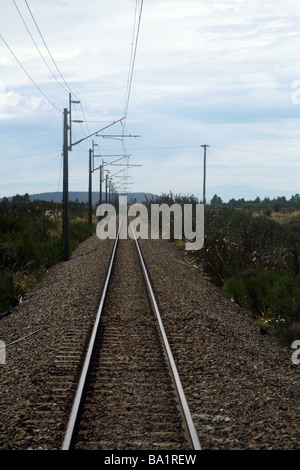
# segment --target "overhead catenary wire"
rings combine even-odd
[[[138,41],[140,29],[141,19],[143,7],[143,0],[141,0],[140,8],[138,10],[139,4],[139,0],[136,0],[133,27],[131,43],[131,49],[130,54],[129,65],[125,98],[123,114],[124,118],[121,123],[122,135],[126,134],[125,133],[126,122],[128,111],[130,97],[133,78],[133,75],[136,57]],[[121,137],[121,141],[122,149],[125,156],[127,153],[126,148],[125,141],[123,137]]]
[[[35,154],[25,155],[14,157],[9,156],[6,158],[0,159],[0,162],[4,162],[18,160],[26,160],[26,161],[31,158],[35,158],[47,155],[57,155],[57,151],[53,152],[52,150],[52,152],[48,152]]]
[[[241,184],[247,188],[248,190],[249,191],[256,196],[258,195],[245,183],[238,177],[226,166],[221,162],[220,161],[214,154],[215,153],[212,153],[210,149],[208,149],[208,153],[222,166]]]
[[[80,100],[80,107],[84,118],[84,122],[86,126],[88,133],[89,134],[91,134],[91,132],[87,123],[88,121],[86,119],[84,111]],[[75,95],[74,95],[75,97],[77,96]]]
[[[135,14],[133,31],[131,47],[131,51],[129,65],[129,70],[127,84],[126,94],[123,115],[125,118],[123,125],[124,129],[128,110],[130,96],[132,84],[134,68],[135,64],[137,49],[139,34],[140,30],[141,18],[143,7],[143,0],[142,0],[138,17],[138,22],[136,35],[135,36],[136,23],[138,0],[136,0]]]
[[[294,158],[299,158],[299,155],[295,155],[279,153],[268,152],[258,151],[246,149],[231,148],[227,147],[223,147],[211,145],[212,148],[227,150],[239,152],[248,153],[258,154],[263,155],[277,156],[284,157],[282,156]]]
[[[68,91],[57,78],[53,72],[52,71],[44,57],[41,51],[32,35],[26,23],[22,14],[15,1],[16,0],[13,0],[13,2],[17,10],[26,29],[35,46],[41,57],[47,68],[56,81],[65,92],[69,92]]]
[[[35,25],[52,61],[60,76],[64,83],[68,89],[68,91],[57,78],[51,69],[48,64],[29,29],[22,14],[15,1],[16,0],[12,0],[17,10],[26,29],[39,53],[41,57],[47,68],[56,81],[61,87],[65,92],[70,91],[79,102],[84,119],[83,121],[86,123],[86,119],[81,102],[70,87],[64,78],[53,57],[41,31],[33,14],[26,0],[25,1],[27,7],[33,20]],[[14,57],[28,77],[32,82],[38,90],[48,101],[53,106],[60,112],[63,112],[54,103],[42,90],[33,79],[30,75],[17,57],[2,36],[0,36]],[[88,125],[86,125],[88,132],[90,132]],[[83,134],[84,132],[82,128]]]
[[[42,90],[39,86],[30,75],[21,62],[17,57],[6,41],[0,33],[0,36],[2,40],[13,56],[19,65],[27,76],[38,90],[51,105],[57,110],[61,113],[61,109],[58,108],[55,104]]]
[[[56,69],[65,85],[71,93],[79,102],[84,119],[83,119],[86,124],[86,120],[82,105],[78,97],[71,88],[63,76],[49,48],[41,31],[33,14],[32,10],[29,6],[27,0],[24,0],[30,14],[33,20],[39,34],[44,44],[53,63]],[[86,125],[89,134],[91,133],[87,124]]]
[[[68,84],[65,80],[53,57],[48,47],[41,31],[29,6],[27,0],[24,0],[26,5],[33,20],[35,25],[44,44],[53,63],[61,78],[65,84],[69,91],[75,95],[70,88]]]
[[[143,8],[143,0],[141,2],[140,8],[138,14],[138,5],[139,1],[136,0],[133,30],[132,34],[131,49],[129,64],[129,68],[128,75],[126,92],[125,99],[123,115],[125,120],[122,123],[122,131],[124,135],[125,129],[130,97],[133,78],[133,74],[134,70],[138,43],[141,21],[142,12]],[[126,151],[124,139],[122,139],[122,145],[124,153],[126,153]],[[136,21],[138,17],[138,22]]]
[[[55,155],[57,156],[51,159],[34,169],[27,172],[20,177],[14,181],[5,185],[0,185],[1,189],[11,186],[25,178],[27,176],[37,171],[58,158],[58,155]]]
[[[91,133],[91,132],[87,123],[87,122],[83,108],[81,103],[79,100],[80,108],[81,106],[81,111],[83,115],[83,122],[85,123],[89,136]],[[86,133],[85,133],[81,122],[79,122],[80,126],[84,136],[86,136]],[[78,121],[79,119],[78,112],[75,106],[75,111]]]
[[[160,150],[193,149],[198,149],[202,146],[199,144],[195,144],[197,145],[166,146],[156,147],[142,147],[128,148],[128,151],[139,151]],[[260,155],[280,156],[282,157],[284,156],[294,158],[299,158],[299,156],[295,155],[280,153],[281,154],[275,153],[251,150],[247,149],[239,149],[235,148],[221,147],[213,145],[210,145],[211,148],[216,149],[221,149],[240,152],[249,153],[254,153]]]
[[[79,102],[82,114],[84,118],[83,121],[84,122],[89,134],[87,135],[80,123],[81,129],[84,135],[85,139],[78,139],[78,144],[96,134],[90,131],[84,111],[81,102],[78,98],[65,79],[47,43],[43,32],[36,19],[34,10],[32,10],[29,0],[23,0],[38,33],[39,36],[36,40],[35,30],[32,30],[32,26],[24,12],[18,4],[17,0],[12,1],[21,19],[26,30],[44,63],[51,75],[65,92],[70,91],[70,95],[75,97]],[[124,136],[125,121],[123,126],[121,121],[126,119],[129,103],[132,82],[139,34],[143,4],[143,0],[136,0],[134,26],[132,37],[131,51],[127,85],[124,108],[126,116],[120,120],[113,123],[120,122],[122,130],[120,138],[122,143],[124,156],[127,154],[125,147]],[[48,102],[58,111],[62,114],[62,110],[55,104],[55,100],[50,99],[39,84],[37,80],[33,78],[1,35],[2,40],[29,79]],[[78,119],[77,107],[74,105],[74,111]],[[48,54],[55,68],[52,66],[47,55]],[[41,38],[43,45],[40,44],[39,37]],[[45,48],[47,52],[45,55]]]

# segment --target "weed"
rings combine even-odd
[[[10,203],[7,200],[0,202],[0,313],[17,305],[24,293],[38,282],[47,270],[62,260],[61,218],[59,209],[55,203],[48,203],[41,201],[29,202],[27,198],[19,197],[18,202]],[[87,209],[84,205],[72,203],[70,207],[70,222],[69,239],[70,253],[84,240],[91,235],[94,228],[85,222]]]

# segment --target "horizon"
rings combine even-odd
[[[298,197],[300,202],[300,193],[293,194],[288,198],[283,195],[278,195],[271,198],[267,196],[263,198],[257,197],[253,199],[237,198],[232,198],[226,201],[219,195],[215,193],[212,198],[208,199],[206,203],[208,205],[212,203],[213,198],[217,197],[221,199],[221,204],[227,204],[233,201],[239,202],[244,200],[245,203],[273,203],[278,201],[276,200],[284,199],[287,203],[292,202],[293,198]],[[163,192],[160,194],[156,194],[151,192],[139,191],[135,192],[115,193],[115,195],[122,196],[131,197],[129,196],[135,197],[144,195],[149,196],[154,196],[155,198],[159,198],[163,196],[172,194],[172,196],[177,197],[196,197],[201,205],[202,204],[202,200],[198,198],[193,194],[186,194],[167,192]],[[38,196],[51,195],[63,195],[63,191],[48,191],[50,192],[35,193],[31,194],[27,192],[23,194],[16,193],[12,196],[4,196],[0,198],[0,202],[4,199],[10,200],[18,196],[23,197],[27,195],[31,198]],[[79,195],[85,195],[87,200],[87,201],[78,201],[88,203],[88,195],[88,191],[69,191],[69,202],[75,202]],[[97,191],[92,191],[93,200],[95,196],[100,193]],[[51,202],[51,200],[47,199],[40,199],[46,202]],[[76,200],[71,198],[77,195]],[[31,199],[31,202],[33,202],[38,199]],[[105,191],[102,191],[102,195],[105,195]],[[257,198],[260,201],[256,202]]]
[[[0,197],[11,197],[16,194],[53,192],[62,188],[61,155],[63,140],[63,109],[69,107],[69,92],[81,102],[72,104],[72,118],[77,122],[72,125],[72,142],[85,139],[69,153],[69,189],[83,191],[88,187],[88,150],[95,144],[100,155],[129,154],[126,162],[143,166],[126,168],[124,172],[128,180],[127,192],[139,192],[192,194],[201,199],[203,174],[203,145],[207,144],[206,196],[208,200],[216,194],[224,200],[284,197],[289,198],[299,191],[299,168],[300,64],[298,56],[300,5],[297,0],[254,0],[250,3],[233,0],[204,0],[201,4],[196,0],[148,0],[143,7],[143,1],[123,0],[112,0],[90,1],[88,7],[79,0],[31,0],[29,11],[24,2],[2,2],[0,6],[1,44],[0,72],[1,164]],[[113,134],[130,135],[132,138],[86,138],[91,134],[123,118],[127,118],[108,129]],[[99,172],[93,172],[93,188],[98,186]],[[30,13],[34,18],[43,36],[38,33]],[[116,167],[109,166],[112,175],[117,171]]]

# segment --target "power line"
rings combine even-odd
[[[137,31],[135,39],[135,45],[133,49],[133,47],[135,27],[136,22],[137,8],[138,0],[136,0],[135,16],[134,23],[132,43],[131,53],[129,67],[129,72],[127,86],[125,102],[123,115],[125,116],[123,127],[125,127],[125,122],[128,110],[130,96],[133,77],[133,73],[134,69],[136,56],[138,40],[140,28],[142,11],[143,7],[143,0],[141,2],[140,10],[139,15],[138,22]]]
[[[41,89],[32,78],[24,67],[20,61],[16,56],[5,40],[1,34],[0,35],[0,36],[2,40],[7,47],[11,53],[22,69],[34,85],[42,95],[46,98],[49,103],[61,113],[61,111],[48,97]]]
[[[263,155],[278,156],[283,156],[295,158],[297,158],[299,157],[294,155],[290,155],[279,153],[281,154],[268,152],[257,151],[246,149],[242,149],[223,147],[215,146],[211,146],[212,148],[216,148],[221,149],[234,151],[241,152],[259,154]]]
[[[139,33],[140,27],[141,19],[143,4],[143,0],[142,0],[140,8],[137,31],[136,35],[135,37],[137,15],[138,7],[138,0],[136,0],[135,9],[134,21],[133,28],[131,46],[131,50],[129,64],[126,93],[125,96],[124,110],[123,112],[124,120],[121,124],[122,128],[123,135],[125,132],[126,121],[128,109],[132,83],[134,67],[135,63],[137,47]],[[124,138],[121,141],[124,154],[127,154]],[[135,47],[134,44],[134,39],[135,41]]]
[[[161,150],[192,149],[199,149],[201,145],[192,145],[188,146],[174,146],[152,147],[140,147],[126,149],[129,151],[136,151]],[[253,151],[246,149],[241,149],[222,147],[212,145],[209,147],[219,149],[230,150],[239,152],[252,153],[264,155],[277,156],[284,156],[294,158],[299,158],[299,156],[297,155],[285,154],[279,153],[281,154],[267,152],[257,151]]]
[[[87,123],[87,122],[82,106],[81,102],[79,100],[79,102],[83,116],[83,122],[85,123],[89,136],[91,133],[91,132]],[[84,135],[85,137],[86,135],[83,129],[81,122],[79,123],[81,128]],[[76,106],[75,108],[75,112],[78,120],[79,120],[78,112],[77,111]]]
[[[81,103],[79,99],[70,87],[63,76],[50,50],[40,29],[34,16],[32,11],[29,6],[27,0],[24,0],[27,7],[36,27],[39,34],[44,44],[53,63],[56,69],[64,83],[73,96],[80,102],[80,106],[84,117],[84,122],[86,122],[86,120],[84,112]],[[90,135],[90,131],[87,125],[86,123],[87,130]]]
[[[64,91],[68,92],[67,91],[59,81],[50,68],[48,64],[42,54],[39,48],[30,31],[19,9],[15,1],[16,0],[13,0],[13,2],[17,10],[26,29],[33,42],[41,57],[46,66],[54,78]]]
[[[200,147],[200,145],[196,145],[192,146],[174,146],[156,147],[148,147],[140,148],[128,149],[133,151],[140,150],[160,150],[177,149],[199,149]]]
[[[87,124],[87,122],[84,111],[83,112],[83,108],[81,103],[80,101],[80,105],[82,113],[84,118],[84,122],[85,122],[87,128],[88,134],[91,134],[91,132]],[[77,96],[75,95],[74,95],[75,97]]]
[[[58,158],[57,154],[56,157],[53,158],[44,163],[38,167],[22,175],[21,177],[14,181],[10,183],[5,185],[0,185],[1,189],[3,189],[13,185],[23,179],[27,176],[37,171],[45,166]]]
[[[47,152],[40,154],[42,153],[32,155],[32,154],[25,156],[20,156],[13,158],[10,157],[6,158],[0,159],[0,162],[4,162],[17,160],[21,159],[22,160],[27,160],[30,158],[35,158],[40,157],[46,155],[50,155],[57,154],[57,152]]]
[[[27,0],[24,0],[32,18],[36,27],[43,42],[48,52],[51,59],[52,59],[53,63],[57,70],[60,76],[67,87],[74,95],[75,97],[75,94],[74,94],[65,80],[56,63],[47,45],[39,27],[29,6],[27,2]]]
[[[127,82],[126,90],[124,107],[123,116],[127,115],[126,114],[126,108],[128,95],[130,78],[130,74],[132,66],[133,51],[134,45],[134,38],[136,21],[137,13],[138,0],[136,0],[135,9],[134,21],[132,34],[131,47],[130,57],[129,62],[129,66]]]
[[[249,191],[256,196],[258,195],[247,185],[239,178],[227,167],[221,162],[218,159],[211,151],[212,150],[208,150],[209,154],[218,161],[218,163],[224,167],[236,180],[248,189],[248,191]]]

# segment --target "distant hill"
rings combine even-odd
[[[62,202],[62,192],[50,192],[46,193],[34,194],[30,195],[30,201],[38,200],[58,202]],[[134,202],[141,203],[145,201],[145,195],[149,198],[157,196],[151,193],[128,193],[127,196],[128,202],[130,204]],[[87,203],[88,201],[88,192],[84,192],[70,191],[69,194],[69,201],[77,201]],[[92,192],[92,202],[95,206],[99,201],[99,192]],[[102,201],[105,202],[105,193],[102,193]]]

